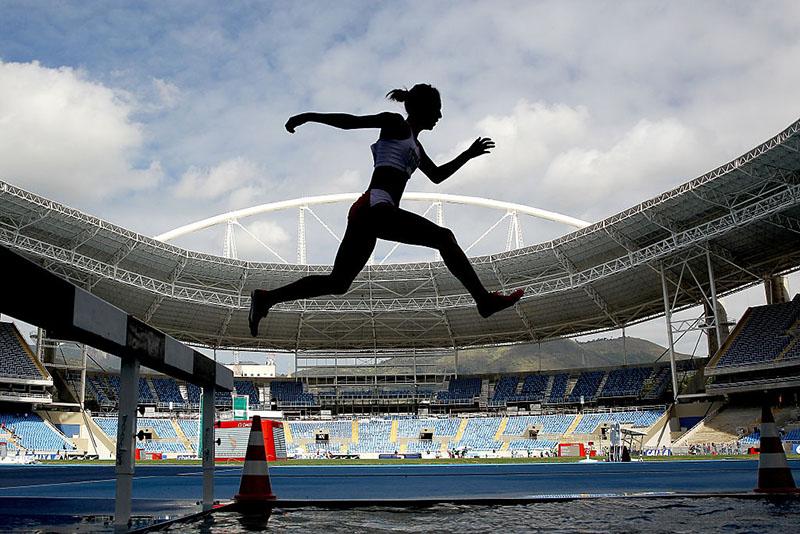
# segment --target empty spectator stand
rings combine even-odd
[[[732,335],[732,341],[723,345],[723,350],[716,362],[712,362],[717,368],[749,365],[769,362],[778,358],[793,340],[788,331],[798,320],[800,316],[800,297],[796,297],[791,302],[749,308]]]
[[[575,403],[584,402],[588,403],[594,401],[601,383],[605,375],[605,371],[586,371],[581,373],[572,390],[566,400],[570,403]]]
[[[553,376],[553,380],[551,390],[545,402],[551,404],[558,404],[564,402],[567,388],[569,375],[565,373],[561,373]]]
[[[39,453],[64,451],[65,450],[74,450],[75,446],[67,437],[35,413],[0,413],[0,423],[5,432],[13,436],[18,447]]]
[[[520,416],[509,417],[506,427],[502,435],[510,437],[522,437],[527,438],[525,432],[531,428],[537,428],[540,434],[551,436],[560,436],[564,434],[575,419],[575,415],[571,414],[552,414],[552,415]]]
[[[49,380],[52,386],[52,380],[49,374],[36,358],[14,324],[6,322],[0,322],[0,379],[5,378],[31,380]]]
[[[516,391],[519,381],[519,376],[515,375],[506,375],[501,377],[496,383],[494,388],[494,392],[489,402],[489,406],[498,406],[505,405],[509,399],[516,395]]]
[[[475,378],[467,378],[453,379],[449,381],[447,390],[443,391],[438,391],[432,401],[433,404],[453,405],[466,405],[473,404],[476,398],[480,396],[481,391],[482,379],[474,377]]]
[[[298,408],[319,407],[319,401],[315,395],[303,391],[303,383],[296,381],[287,381],[275,380],[270,383],[270,397],[275,399],[279,408]]]
[[[390,442],[392,424],[392,420],[380,419],[358,421],[358,442],[350,444],[349,449],[349,453],[392,453],[398,450],[398,444]]]
[[[653,375],[654,371],[654,367],[627,367],[609,371],[607,380],[597,397],[609,399],[612,398],[639,398],[644,387],[645,381]],[[666,370],[668,368],[664,367],[662,369]]]
[[[526,402],[541,402],[544,398],[545,393],[550,379],[550,375],[535,374],[531,375],[527,375],[524,380],[522,386],[519,396],[511,399]]]
[[[706,391],[710,393],[740,393],[799,386],[800,381],[800,294],[789,302],[749,308],[738,323],[735,329],[706,366],[704,373],[709,379],[706,384]]]
[[[249,399],[248,401],[250,406],[257,406],[261,405],[259,390],[251,380],[234,379],[234,386],[235,390],[238,395],[246,395]]]
[[[499,429],[502,417],[476,417],[468,419],[462,436],[459,441],[450,444],[450,448],[462,449],[464,448],[474,451],[498,451],[504,445],[503,441],[494,439]]]
[[[647,428],[654,424],[663,413],[663,411],[653,410],[643,410],[641,411],[605,412],[601,413],[584,413],[581,419],[573,431],[573,434],[590,434],[596,432],[598,428],[603,424],[611,424],[617,422],[623,425],[628,425],[633,428]]]
[[[181,394],[177,381],[175,379],[167,377],[154,377],[150,379],[160,407],[169,406],[171,402],[174,408],[181,408],[186,405],[186,401]]]

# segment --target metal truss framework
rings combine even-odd
[[[253,287],[273,287],[307,274],[327,274],[331,266],[251,262],[190,251],[135,233],[0,181],[0,242],[24,254],[62,276],[185,341],[216,347],[293,351],[348,351],[448,347],[452,349],[492,344],[536,341],[623,327],[708,301],[701,291],[676,291],[667,308],[663,306],[664,283],[683,285],[689,272],[695,287],[707,287],[714,278],[717,296],[760,282],[765,276],[796,270],[800,262],[800,120],[770,140],[729,163],[675,189],[604,220],[548,242],[470,259],[483,281],[497,289],[525,288],[525,298],[511,311],[484,321],[477,317],[471,297],[452,279],[441,261],[367,266],[346,295],[283,304],[274,308],[267,326],[271,336],[253,341],[246,333],[247,296]],[[235,255],[236,246],[230,225],[225,248],[228,256]],[[522,244],[518,227],[509,229],[508,243]],[[298,255],[304,250],[298,238]]]

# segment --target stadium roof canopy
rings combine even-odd
[[[541,340],[612,329],[664,314],[661,269],[665,272],[676,309],[700,304],[703,298],[696,285],[708,288],[708,258],[712,264],[718,294],[722,295],[761,281],[766,276],[793,271],[800,265],[800,124],[799,120],[768,141],[728,163],[678,187],[592,225],[545,243],[472,259],[480,278],[492,289],[524,288],[527,293],[519,305],[485,320],[479,316],[470,297],[440,262],[367,266],[346,295],[289,303],[275,307],[262,325],[262,338],[249,337],[246,318],[251,289],[276,287],[310,273],[329,273],[330,266],[296,265],[250,262],[190,251],[136,233],[0,181],[0,242],[180,340],[222,348],[299,351],[391,351],[401,349],[457,348]]]

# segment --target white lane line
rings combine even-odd
[[[116,482],[116,478],[110,478],[108,479],[78,480],[79,481],[40,483],[36,484],[20,485],[8,486],[0,489],[0,495],[4,491],[9,491],[26,488],[47,487],[61,486],[79,484],[89,484],[109,482]],[[168,477],[168,475],[154,475],[138,476],[134,475],[134,481],[143,479],[158,478]],[[180,473],[177,476],[186,475]]]

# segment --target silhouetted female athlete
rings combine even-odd
[[[459,279],[475,300],[480,314],[485,318],[512,305],[522,297],[522,289],[507,295],[489,292],[485,289],[451,231],[417,214],[401,209],[399,205],[407,181],[418,166],[434,184],[442,183],[471,159],[487,153],[495,146],[490,138],[477,138],[468,149],[451,161],[439,166],[432,162],[417,139],[422,130],[432,130],[441,117],[441,100],[438,90],[427,84],[417,84],[411,90],[395,89],[386,94],[388,98],[405,104],[407,118],[388,112],[365,116],[335,113],[303,113],[290,118],[284,127],[292,134],[299,125],[315,122],[343,129],[380,128],[379,139],[371,146],[374,159],[374,170],[368,190],[350,207],[347,227],[330,274],[307,276],[285,286],[271,290],[257,289],[251,293],[249,324],[251,335],[257,337],[259,321],[265,317],[272,306],[278,303],[330,294],[344,294],[373,253],[377,238],[437,249],[450,272]]]

